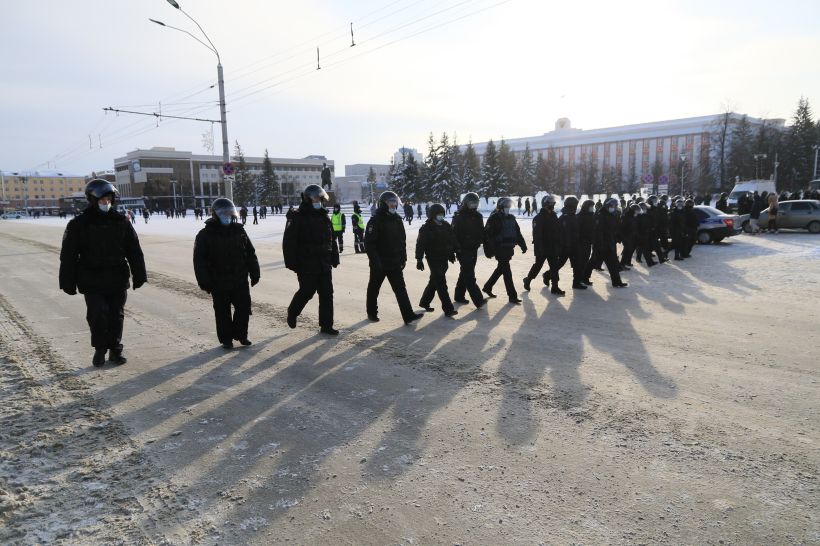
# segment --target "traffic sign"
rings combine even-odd
[[[643,177],[643,181],[648,184],[651,184],[654,180],[654,176],[650,173],[646,173]]]
[[[233,164],[231,162],[227,162],[223,164],[223,173],[226,175],[232,175],[235,171]]]

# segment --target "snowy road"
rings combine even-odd
[[[818,463],[820,459],[820,372],[817,351],[820,238],[804,233],[734,238],[727,244],[698,247],[687,262],[625,273],[629,289],[611,290],[605,276],[594,274],[595,289],[554,299],[537,280],[519,308],[498,299],[479,312],[464,305],[455,320],[445,319],[438,308],[413,326],[404,326],[387,285],[380,301],[380,324],[365,321],[366,257],[351,255],[352,233],[335,276],[336,326],[343,331],[338,339],[318,336],[315,299],[294,331],[284,325],[285,310],[297,283],[281,259],[282,217],[247,226],[262,264],[262,281],[253,290],[252,347],[227,353],[218,347],[209,299],[195,287],[191,262],[192,240],[201,222],[155,218],[137,224],[149,271],[149,285],[129,293],[124,340],[129,363],[121,368],[92,369],[82,297],[68,297],[57,289],[58,249],[65,220],[0,221],[0,352],[3,356],[0,467],[0,541],[93,543],[110,541],[190,543],[479,544],[597,543],[804,544],[820,542]],[[427,276],[410,268],[405,271],[412,302],[417,303]],[[531,263],[529,253],[512,261],[517,285]],[[480,259],[479,282],[490,274],[492,262]],[[418,221],[408,230],[408,254],[413,252]],[[84,439],[64,456],[67,437]],[[529,241],[529,221],[521,224]]]

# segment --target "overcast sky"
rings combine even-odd
[[[574,126],[588,129],[717,113],[726,106],[754,116],[790,118],[801,94],[820,112],[820,1],[747,1],[703,0],[657,1],[439,0],[311,0],[290,1],[232,0],[186,0],[181,6],[204,27],[220,52],[225,69],[230,143],[238,140],[247,154],[294,158],[318,153],[336,161],[338,174],[350,163],[386,163],[400,145],[424,149],[428,132],[457,134],[460,142],[533,136],[552,130],[557,117],[570,117]],[[164,145],[206,154],[202,135],[212,124],[165,120],[102,113],[105,106],[154,112],[162,102],[162,112],[219,119],[215,56],[187,35],[148,22],[149,16],[198,34],[196,26],[163,0],[0,0],[0,68],[0,170],[18,170],[50,167],[81,174],[113,167],[113,159],[133,149]],[[215,154],[222,154],[218,125],[214,125]],[[321,47],[323,69],[316,72],[315,46]],[[357,46],[350,48],[349,23],[353,21]]]

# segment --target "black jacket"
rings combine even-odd
[[[303,203],[291,216],[287,221],[283,238],[283,252],[286,268],[296,272],[309,274],[327,271],[339,264],[339,257],[338,252],[332,242],[332,224],[326,209],[314,209],[311,203]]]
[[[571,209],[563,208],[559,221],[561,228],[561,253],[565,256],[571,256],[575,254],[578,248],[580,241],[580,237],[578,217],[576,213],[576,209]]]
[[[461,208],[455,214],[453,218],[452,225],[453,231],[460,248],[460,253],[472,256],[477,254],[478,249],[485,241],[485,233],[483,217],[477,210],[466,208]]]
[[[135,230],[125,216],[112,209],[105,213],[92,205],[68,223],[64,233],[60,257],[59,284],[61,289],[74,293],[75,289],[84,294],[101,294],[121,291],[129,288],[129,279],[132,274],[135,289],[148,280],[142,251]]]
[[[600,255],[604,255],[609,252],[616,253],[616,243],[618,234],[617,217],[615,213],[609,213],[605,207],[595,214],[594,237],[594,245],[597,251]]]
[[[247,284],[249,276],[255,283],[260,277],[260,268],[254,248],[242,225],[235,222],[223,227],[217,218],[211,218],[205,221],[205,227],[196,235],[193,257],[194,269],[198,285],[204,290],[231,290]]]
[[[620,229],[621,238],[624,244],[634,244],[637,232],[637,223],[638,221],[635,213],[627,211],[621,216]]]
[[[643,245],[648,243],[654,235],[654,222],[648,212],[637,215],[636,222],[636,240]]]
[[[546,208],[542,208],[532,220],[533,248],[536,256],[558,256],[561,250],[562,237],[561,230],[561,224],[555,212]]]
[[[490,216],[485,227],[486,238],[485,249],[489,250],[488,257],[494,256],[499,260],[507,260],[511,259],[514,253],[514,248],[517,244],[524,252],[527,248],[526,243],[521,233],[515,217],[496,210]]]
[[[594,227],[595,218],[594,217],[594,213],[590,211],[584,212],[585,211],[580,211],[577,216],[579,239],[580,243],[590,245],[593,243]]]
[[[416,246],[415,253],[416,260],[422,260],[426,254],[428,260],[448,260],[454,257],[455,253],[458,252],[459,246],[450,224],[445,221],[438,225],[433,219],[428,219],[419,230]]]
[[[684,208],[687,232],[687,235],[691,237],[696,234],[700,223],[700,221],[695,211],[694,207]]]
[[[653,207],[655,228],[659,236],[665,237],[669,230],[669,210],[667,206],[659,204],[657,206]]]
[[[684,237],[686,233],[686,217],[684,209],[678,209],[675,207],[670,214],[670,233],[673,238],[676,239]]]
[[[367,223],[365,238],[365,247],[372,268],[379,268],[386,271],[400,270],[404,268],[407,260],[406,243],[406,238],[403,220],[398,214],[393,214],[383,209],[378,209]]]
[[[723,212],[727,213],[729,212],[729,208],[728,203],[726,198],[720,198],[717,202],[715,206],[715,208]]]

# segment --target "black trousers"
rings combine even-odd
[[[354,249],[356,253],[362,253],[366,251],[365,247],[364,238],[364,230],[358,229],[353,229],[354,237]]]
[[[336,245],[339,252],[342,252],[343,248],[343,237],[344,231],[333,231],[333,244]]]
[[[649,243],[645,240],[637,241],[635,251],[636,260],[640,263],[642,259],[646,261],[647,265],[653,263],[652,249],[650,248]]]
[[[460,270],[455,289],[455,300],[464,300],[466,293],[469,293],[470,298],[475,305],[479,305],[483,300],[483,296],[477,284],[475,274],[475,269],[478,257],[477,254],[471,254],[459,253],[458,258],[460,266]]]
[[[684,243],[684,251],[685,249],[684,257],[691,257],[691,252],[697,240],[697,234],[694,230],[692,233],[688,233],[685,238]]]
[[[620,275],[620,265],[617,258],[617,253],[615,249],[605,248],[607,249],[600,249],[596,250],[602,262],[606,264],[607,269],[610,275],[611,281],[613,286],[622,282]]]
[[[589,280],[590,273],[587,273],[587,268],[591,258],[591,254],[592,244],[582,242],[578,245],[576,262],[581,279],[583,281]]]
[[[249,285],[245,284],[231,289],[216,289],[211,292],[216,323],[217,335],[220,343],[229,343],[234,339],[239,340],[247,338],[249,318],[251,314],[251,302]],[[233,315],[230,307],[233,306]]]
[[[559,271],[569,260],[573,273],[573,286],[577,286],[586,280],[584,267],[581,267],[581,256],[576,248],[574,252],[570,249],[565,249],[565,253],[558,258],[554,265],[550,262],[550,274],[553,279],[553,287],[557,287],[557,283],[561,279],[556,271],[553,277],[552,270]]]
[[[429,272],[429,278],[428,283],[423,292],[420,302],[421,307],[429,307],[436,292],[442,304],[442,308],[445,313],[454,310],[454,306],[450,298],[447,285],[446,274],[448,268],[448,264],[447,260],[432,260],[428,258],[427,261]]]
[[[623,266],[630,265],[632,262],[632,258],[634,253],[636,249],[636,242],[634,237],[629,238],[623,242],[623,246],[620,263]]]
[[[510,258],[503,259],[497,258],[497,266],[483,287],[489,291],[490,291],[499,278],[503,276],[505,286],[507,294],[510,299],[517,299],[518,295],[513,280],[510,265]]]
[[[375,269],[371,267],[369,280],[367,288],[366,307],[368,316],[378,316],[378,298],[381,286],[386,278],[389,282],[397,300],[403,319],[406,321],[412,318],[415,313],[410,302],[403,276],[403,271],[399,269],[387,271],[380,269]]]
[[[91,345],[96,349],[116,349],[121,347],[124,319],[124,307],[127,297],[127,290],[103,294],[84,294],[87,310],[86,318],[91,332]]]
[[[332,271],[324,271],[317,273],[297,273],[299,288],[293,297],[288,309],[288,315],[299,316],[306,305],[318,291],[319,298],[319,324],[321,328],[329,328],[333,327],[334,317]]]
[[[684,258],[686,251],[686,244],[685,239],[683,235],[672,235],[672,246],[674,250],[674,256],[677,260],[677,258]]]

